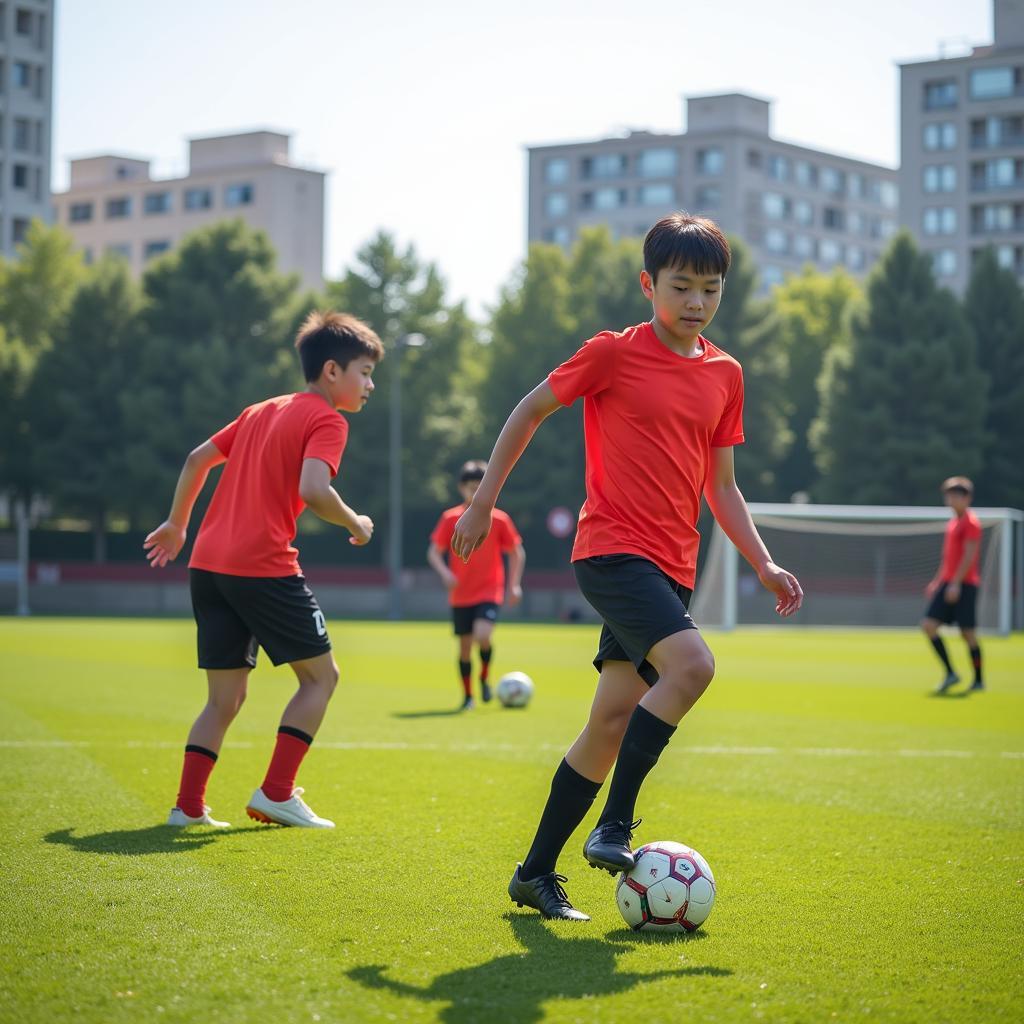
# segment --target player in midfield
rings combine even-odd
[[[943,640],[939,633],[939,625],[957,623],[967,647],[974,671],[974,679],[969,691],[983,691],[982,656],[975,631],[977,594],[980,581],[979,567],[982,530],[978,519],[970,510],[973,494],[973,484],[967,477],[957,476],[946,479],[941,489],[946,504],[953,512],[945,531],[941,563],[936,574],[926,587],[926,594],[931,600],[921,624],[945,670],[945,676],[935,692],[940,696],[961,680],[953,669]]]
[[[521,580],[525,563],[525,552],[519,535],[510,517],[500,509],[494,509],[492,527],[483,543],[468,562],[447,557],[456,522],[465,511],[477,490],[487,468],[486,462],[475,460],[464,464],[459,474],[458,487],[463,502],[443,512],[431,535],[427,559],[446,586],[451,607],[455,633],[459,643],[459,673],[464,694],[462,707],[465,711],[473,707],[472,684],[472,650],[474,642],[478,646],[480,661],[479,681],[482,701],[489,702],[492,698],[489,671],[493,653],[492,638],[500,608],[505,598],[505,569],[503,555],[509,556],[508,604],[515,607],[522,598]]]
[[[332,487],[348,436],[348,421],[337,411],[360,412],[374,389],[371,374],[384,353],[379,337],[363,322],[345,314],[313,312],[303,324],[295,342],[307,386],[303,392],[275,397],[244,409],[238,417],[189,454],[178,480],[169,517],[144,540],[150,565],[161,568],[176,557],[184,545],[190,513],[212,467],[226,464],[198,533],[189,563],[191,598],[197,626],[198,664],[207,673],[208,698],[187,739],[178,797],[167,824],[228,826],[210,816],[204,794],[225,734],[245,699],[249,674],[256,664],[258,645],[275,665],[290,663],[299,687],[284,711],[269,768],[245,810],[252,819],[286,825],[331,829],[334,823],[313,813],[295,784],[296,775],[320,725],[339,677],[323,614],[300,569],[293,541],[299,514],[307,507],[323,520],[348,529],[352,545],[368,544],[373,532],[373,521],[350,508]]]
[[[773,562],[754,526],[734,475],[733,446],[742,443],[743,382],[740,364],[701,335],[718,308],[731,257],[727,241],[712,221],[677,212],[656,223],[645,237],[640,285],[654,312],[650,322],[594,336],[518,403],[499,435],[486,474],[454,533],[453,552],[466,559],[486,538],[500,489],[540,423],[556,410],[583,397],[587,499],[580,514],[572,559],[579,588],[604,621],[594,665],[600,673],[589,719],[556,770],[533,843],[508,885],[511,898],[552,918],[587,920],[569,901],[555,864],[560,851],[587,813],[612,765],[616,766],[603,810],[583,849],[589,864],[614,872],[634,867],[631,843],[637,794],[680,722],[709,684],[714,672],[713,656],[689,614],[699,538],[697,524],[702,493],[723,529],[776,598],[776,612],[787,617],[799,609],[803,594],[796,578]]]

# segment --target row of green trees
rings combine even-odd
[[[266,236],[227,221],[194,234],[135,281],[116,258],[86,268],[63,231],[35,224],[17,260],[0,265],[0,491],[13,498],[44,500],[54,518],[87,520],[95,529],[97,557],[110,527],[146,528],[164,515],[183,456],[248,403],[302,386],[290,340],[306,311],[319,305],[348,310],[373,324],[389,347],[404,333],[422,332],[430,344],[403,353],[403,470],[412,544],[442,503],[453,500],[452,475],[464,458],[484,456],[514,403],[591,334],[640,322],[651,314],[638,286],[639,242],[613,239],[602,228],[585,233],[569,255],[555,246],[535,245],[483,324],[448,297],[440,270],[382,233],[362,248],[353,267],[321,295],[301,292],[296,279],[279,273]],[[749,254],[738,244],[719,314],[707,333],[745,365],[747,443],[736,454],[741,485],[750,500],[784,500],[803,491],[815,500],[849,503],[932,503],[939,480],[956,472],[976,476],[979,502],[1024,506],[1024,299],[1015,277],[987,254],[978,261],[963,303],[936,284],[929,259],[903,234],[896,238],[863,289],[848,275],[803,271],[763,299]],[[549,508],[578,507],[583,495],[582,433],[576,408],[542,429],[511,480],[503,503],[527,533],[541,534]],[[377,393],[355,422],[338,486],[386,529],[388,396],[397,361],[386,359],[376,373]]]

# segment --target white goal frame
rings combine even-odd
[[[1024,630],[1024,511],[1011,508],[972,507],[972,512],[981,520],[996,521],[995,527],[998,531],[998,561],[994,567],[997,581],[997,635],[1007,635],[1016,630]],[[738,583],[742,558],[716,522],[711,533],[708,552],[695,593],[695,617],[711,626],[728,630],[740,625],[738,613]],[[894,533],[900,533],[898,525],[948,520],[951,514],[948,508],[938,507],[750,503],[748,507],[756,526],[760,518],[784,518],[796,521],[832,519],[850,525],[877,523],[895,524]],[[702,583],[712,583],[708,590],[716,589],[707,575],[721,571],[721,608],[701,602]],[[1014,594],[1014,578],[1018,583]],[[936,567],[939,553],[936,549]]]

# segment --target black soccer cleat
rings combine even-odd
[[[960,682],[960,677],[954,672],[949,672],[933,693],[937,696],[943,695],[951,688]]]
[[[974,681],[969,688],[968,692],[984,692],[986,688],[984,682],[980,679]]]
[[[642,822],[638,819],[630,824],[618,820],[599,824],[591,833],[584,845],[583,854],[592,867],[605,869],[612,874],[631,871],[634,866],[635,860],[630,844],[633,830]]]
[[[466,711],[474,709],[475,703],[472,696],[466,695],[459,710],[462,711]]]
[[[568,900],[567,895],[560,883],[568,881],[565,876],[552,872],[527,881],[521,880],[520,875],[522,865],[518,863],[508,887],[509,896],[518,907],[528,906],[539,911],[543,918],[582,921],[590,921],[589,916],[575,909]]]
[[[482,680],[480,681],[481,693],[481,698],[484,703],[489,703],[492,699],[492,689],[487,681]]]

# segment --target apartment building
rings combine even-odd
[[[642,236],[657,218],[678,208],[709,216],[750,246],[764,288],[780,283],[785,275],[809,263],[824,271],[842,265],[858,276],[867,272],[898,225],[896,169],[781,141],[770,134],[770,101],[739,93],[686,98],[687,129],[682,135],[633,130],[626,135],[585,142],[529,147],[528,239],[569,246],[586,225],[607,224],[616,237]]]
[[[269,131],[258,131],[189,140],[189,171],[183,178],[152,179],[149,160],[113,155],[102,155],[70,161],[70,189],[53,197],[56,222],[69,231],[89,262],[111,252],[127,259],[136,275],[141,273],[149,261],[172,248],[190,231],[223,219],[239,218],[267,233],[276,250],[281,270],[300,274],[304,287],[319,288],[323,285],[324,227],[324,173],[290,163],[290,135]]]
[[[32,218],[51,219],[50,188],[53,49],[53,0],[0,0],[0,254],[13,257],[17,245],[23,240]]]
[[[1024,0],[994,0],[994,42],[960,56],[910,62],[901,65],[901,219],[933,258],[936,272],[942,282],[962,293],[969,278],[972,260],[988,245],[994,246],[1000,263],[1024,279]]]

